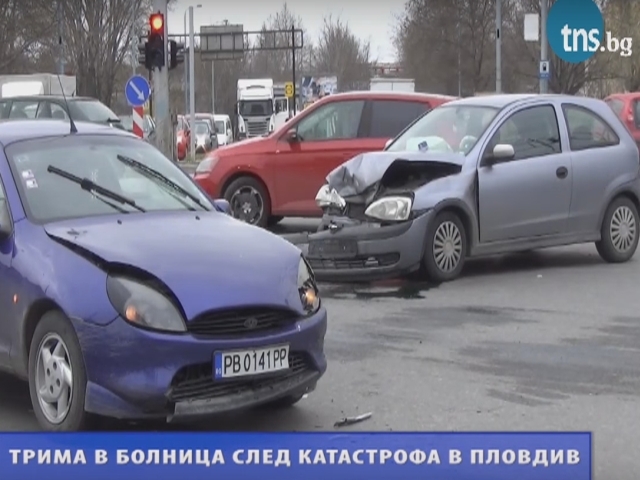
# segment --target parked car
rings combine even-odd
[[[110,109],[97,99],[86,97],[67,97],[51,95],[34,95],[32,96],[22,96],[0,99],[0,119],[58,119],[67,120],[70,114],[74,120],[109,125],[117,128],[124,129],[118,116]]]
[[[211,154],[199,164],[194,177],[204,190],[213,197],[222,196],[230,202],[235,217],[259,226],[275,223],[285,216],[320,216],[323,212],[315,205],[314,196],[330,171],[358,153],[383,149],[386,141],[394,137],[413,121],[433,108],[454,98],[452,97],[411,93],[362,91],[327,96],[307,108],[269,136],[251,139],[220,148]]]
[[[233,142],[233,130],[231,120],[228,115],[216,114],[214,117],[215,127],[218,139],[219,146],[222,146],[230,144]]]
[[[181,161],[185,159],[189,151],[190,145],[190,139],[191,131],[189,123],[187,119],[184,116],[180,115],[177,117],[176,134],[176,154],[179,161]]]
[[[605,101],[626,126],[630,131],[636,142],[640,147],[640,92],[632,92],[630,93],[619,93],[608,96]]]
[[[284,407],[294,404],[313,389],[327,367],[323,347],[328,315],[320,302],[312,271],[298,248],[278,236],[231,218],[228,202],[210,200],[179,167],[146,142],[120,130],[78,122],[76,134],[69,135],[71,125],[57,121],[0,122],[0,312],[0,369],[28,380],[34,414],[44,431],[75,431],[89,426],[90,413],[126,419],[148,418],[183,419],[265,405]]]
[[[155,122],[151,116],[145,114],[144,118],[143,131],[144,139],[150,141],[154,139],[156,130],[156,126]],[[120,120],[124,130],[130,133],[134,133],[134,121],[132,115],[121,115]]]
[[[205,120],[197,120],[193,127],[193,134],[195,137],[195,153],[206,153],[217,148],[218,144],[217,140],[217,136],[211,128],[211,123]]]
[[[498,95],[458,100],[436,108],[409,127],[383,151],[358,155],[331,172],[316,198],[325,213],[320,231],[309,236],[308,258],[319,279],[369,279],[403,275],[421,269],[434,282],[453,280],[460,275],[467,258],[594,241],[601,257],[608,262],[625,262],[633,256],[639,243],[640,155],[632,136],[602,100],[570,96]]]

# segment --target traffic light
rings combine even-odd
[[[177,65],[184,62],[184,45],[172,40],[169,41],[170,60],[170,64],[169,68],[172,69],[176,68]]]
[[[164,15],[160,13],[155,13],[150,15],[149,20],[149,25],[150,29],[147,42],[145,47],[145,66],[149,69],[157,68],[159,69],[165,66],[165,32]]]

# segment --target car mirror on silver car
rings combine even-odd
[[[498,144],[494,146],[493,150],[487,159],[487,163],[491,164],[500,162],[504,160],[509,160],[514,158],[515,154],[514,147],[510,144]]]
[[[329,185],[323,185],[319,190],[316,196],[315,200],[318,207],[323,208],[334,206],[341,208],[344,208],[346,205],[346,201],[338,193],[335,189],[329,187]]]

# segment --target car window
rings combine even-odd
[[[120,161],[117,156],[124,156],[153,169],[187,191],[205,205],[209,204],[208,200],[181,170],[181,169],[146,142],[128,137],[104,135],[100,136],[82,135],[24,141],[11,144],[5,149],[20,196],[30,218],[40,223],[67,218],[89,217],[117,213],[121,210],[133,213],[139,212],[136,208],[101,195],[91,193],[69,179],[53,173],[49,167],[54,167],[82,179],[89,179],[115,193],[135,201],[138,206],[147,211],[187,211],[191,208],[199,208],[194,202],[166,187],[166,183]]]
[[[617,135],[609,125],[600,117],[594,112],[586,108],[580,106],[568,104],[563,104],[563,110],[569,134],[570,144],[570,148],[574,151],[611,146],[619,144],[619,139]]]
[[[32,119],[36,118],[36,114],[38,107],[39,101],[14,101],[9,114],[9,118],[16,119]]]
[[[208,122],[206,121],[199,121],[195,123],[195,128],[194,128],[196,135],[210,134],[210,126]]]
[[[498,129],[490,141],[486,152],[491,152],[497,144],[508,144],[513,146],[515,153],[514,160],[519,160],[559,153],[561,152],[560,136],[556,113],[554,107],[550,105],[543,105],[524,109],[512,114]]]
[[[11,106],[11,102],[9,101],[1,101],[0,104],[0,119],[5,119],[9,118],[9,114]]]
[[[69,109],[74,119],[83,120],[90,122],[100,123],[104,123],[110,120],[117,120],[118,116],[110,109],[99,101],[97,100],[77,100],[69,102]]]
[[[66,110],[60,104],[52,102],[50,102],[50,106],[51,118],[63,120],[68,120],[69,117]]]
[[[9,207],[6,200],[6,197],[2,180],[0,177],[0,225],[5,226],[11,222],[10,212],[9,211]]]
[[[407,101],[385,100],[376,100],[372,102],[370,137],[375,138],[392,138],[396,136],[416,119],[429,110],[428,104]]]
[[[634,100],[633,103],[633,112],[635,124],[638,126],[640,125],[640,100]]]
[[[357,137],[361,118],[362,111],[364,106],[364,101],[356,100],[358,101],[339,101],[326,104],[317,109],[299,122],[296,128],[297,133],[301,141],[315,141],[339,139],[351,139]]]
[[[619,99],[610,99],[606,100],[607,105],[611,108],[618,117],[622,117],[622,112],[624,108],[624,102]]]

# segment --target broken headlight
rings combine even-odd
[[[324,208],[332,206],[343,208],[346,206],[346,201],[338,194],[336,190],[329,187],[329,185],[323,185],[318,192],[315,199],[316,203],[320,208]]]
[[[412,199],[408,197],[395,196],[382,198],[372,203],[365,211],[365,215],[379,220],[388,221],[400,221],[407,220],[410,216],[412,204]]]

